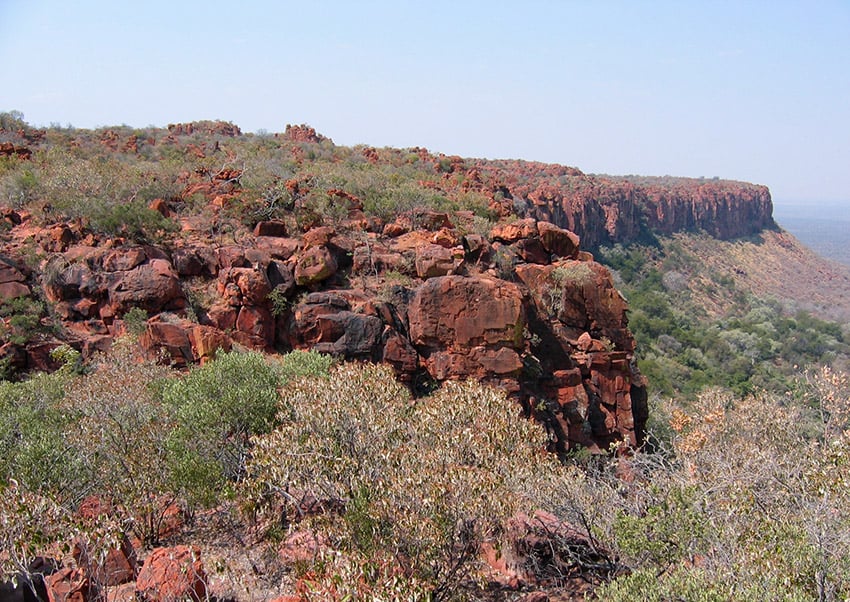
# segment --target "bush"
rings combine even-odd
[[[75,418],[65,435],[85,464],[84,479],[88,492],[109,500],[116,506],[126,528],[146,543],[157,543],[165,508],[176,498],[167,473],[163,468],[170,458],[164,442],[173,425],[168,409],[159,402],[157,389],[169,374],[168,368],[149,361],[142,361],[134,344],[124,339],[115,344],[109,354],[97,357],[90,367],[91,372],[84,377],[73,379],[67,387],[63,409]]]
[[[285,391],[291,410],[280,415],[281,426],[268,435],[257,437],[248,468],[249,497],[257,508],[269,508],[277,498],[296,505],[301,498],[320,500],[330,509],[344,507],[343,518],[321,526],[331,532],[334,542],[357,558],[371,559],[376,566],[385,566],[388,557],[402,563],[401,569],[420,583],[428,584],[435,599],[456,598],[459,585],[477,573],[480,543],[498,539],[505,521],[524,505],[524,490],[540,459],[536,456],[545,443],[541,428],[519,417],[516,405],[499,392],[474,383],[447,383],[433,396],[413,402],[407,389],[398,383],[388,367],[346,364],[334,369],[329,380],[297,379]]]
[[[72,421],[72,417],[63,412],[61,405],[70,376],[64,373],[50,374],[38,374],[21,383],[0,382],[0,483],[13,479],[29,491],[50,493],[72,501],[78,501],[85,488],[79,480],[84,464],[78,453],[64,436]]]
[[[295,350],[282,356],[276,366],[280,377],[285,380],[301,377],[328,377],[332,367],[336,362],[332,356],[313,351]]]
[[[144,241],[150,239],[156,239],[162,232],[173,232],[179,229],[178,225],[158,212],[151,209],[142,201],[135,200],[128,203],[118,204],[96,204],[92,206],[89,215],[90,225],[93,230],[111,236],[124,236],[137,241]]]
[[[276,425],[280,399],[277,389],[279,381],[274,369],[259,352],[241,353],[235,351],[218,355],[214,361],[190,371],[186,376],[166,382],[162,392],[163,399],[173,413],[177,426],[168,439],[169,461],[174,487],[184,489],[192,502],[211,505],[226,491],[229,484],[242,478],[251,436],[267,433]]]
[[[641,455],[634,459],[648,480],[622,498],[614,521],[598,531],[607,533],[624,562],[634,570],[632,576],[619,578],[598,592],[601,599],[626,600],[646,586],[646,599],[835,600],[850,595],[850,496],[846,487],[846,471],[850,464],[848,433],[840,427],[849,406],[846,388],[843,396],[833,397],[833,412],[820,422],[814,409],[787,403],[787,399],[761,394],[738,400],[718,391],[704,393],[699,400],[699,410],[690,414],[676,407],[668,413],[674,436],[668,453]],[[834,378],[823,384],[828,390],[843,380]],[[651,587],[645,583],[649,574],[657,577]]]

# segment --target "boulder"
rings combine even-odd
[[[267,221],[262,221],[257,223],[254,229],[254,236],[257,237],[263,236],[268,237],[277,237],[282,238],[287,236],[287,228],[285,222],[278,220],[271,220]]]
[[[116,249],[108,251],[102,258],[102,268],[107,272],[128,271],[144,263],[148,258],[144,250],[140,247],[135,247],[126,249]]]
[[[0,284],[4,283],[17,282],[22,283],[27,279],[14,262],[4,260],[0,257]]]
[[[408,310],[410,341],[423,358],[424,365],[433,377],[439,379],[473,377],[485,378],[515,375],[522,367],[518,352],[523,346],[523,328],[525,324],[525,314],[522,294],[517,286],[509,282],[486,278],[468,278],[457,276],[444,276],[429,280],[417,290]]]
[[[415,259],[415,266],[418,277],[425,279],[451,274],[459,265],[460,261],[456,259],[451,250],[435,244],[417,245]]]
[[[245,305],[240,309],[235,324],[237,333],[249,335],[250,347],[262,348],[271,346],[274,342],[275,322],[269,310],[264,307],[250,306]]]
[[[522,331],[525,319],[521,292],[515,284],[501,280],[479,277],[444,276],[430,279],[417,290],[409,308],[410,338],[415,347],[427,350],[452,348],[469,349],[476,346],[507,346],[517,348],[522,347]]]
[[[212,248],[200,246],[202,247],[182,247],[174,249],[172,253],[172,260],[174,268],[180,277],[184,277],[201,276],[201,275],[213,277],[218,273],[218,260],[215,253]]]
[[[185,365],[193,361],[192,346],[186,329],[183,324],[173,323],[153,319],[148,321],[146,329],[139,338],[139,344],[149,357],[158,358],[162,350],[166,351],[172,360],[178,365]]]
[[[294,273],[296,283],[300,286],[307,286],[319,283],[334,275],[337,270],[337,264],[333,256],[325,246],[315,246],[307,249],[299,256],[296,264]]]
[[[80,569],[63,568],[45,578],[49,602],[85,602],[94,601],[97,597],[97,592],[86,575]]]
[[[220,350],[226,352],[230,351],[232,346],[231,340],[225,333],[218,329],[211,326],[201,325],[196,325],[188,333],[194,356],[196,357],[203,363],[215,357],[215,354]]]
[[[260,268],[230,268],[224,270],[220,273],[218,287],[220,294],[225,295],[229,285],[234,284],[238,287],[240,303],[247,305],[260,305],[266,302],[267,297],[271,290],[271,286],[264,269]]]
[[[147,557],[137,578],[135,590],[136,599],[140,602],[171,602],[188,599],[199,602],[207,598],[207,578],[198,548],[181,545],[169,548],[157,548]]]
[[[177,309],[185,306],[185,299],[177,275],[168,261],[161,259],[153,259],[146,263],[124,272],[116,272],[109,275],[108,298],[113,311],[117,314],[122,314],[134,307],[139,307],[151,313],[158,313],[167,309]]]
[[[0,282],[0,302],[10,301],[15,298],[29,296],[31,293],[30,288],[26,285],[20,282]]]
[[[516,242],[520,240],[538,236],[538,230],[537,223],[533,218],[529,218],[507,223],[498,224],[491,229],[490,234],[490,239],[494,241],[499,241],[508,244]]]
[[[346,358],[379,360],[381,351],[381,338],[384,328],[382,320],[376,316],[360,314],[350,311],[350,304],[340,296],[324,293],[315,293],[308,296],[305,301],[294,309],[290,322],[290,344],[296,348],[308,348]]]
[[[560,228],[548,222],[542,221],[537,224],[541,244],[550,253],[559,257],[572,259],[576,258],[579,250],[580,239],[576,234],[567,230]]]
[[[88,265],[82,262],[66,263],[61,257],[56,260],[52,260],[44,267],[43,286],[47,299],[53,302],[86,297],[94,298],[100,296],[103,289],[96,276]]]

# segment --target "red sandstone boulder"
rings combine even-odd
[[[231,283],[238,287],[240,303],[248,305],[259,305],[264,304],[271,289],[270,283],[266,275],[265,270],[252,268],[231,268],[220,273],[218,287],[221,295],[226,293],[227,287]]]
[[[426,348],[469,348],[479,345],[505,345],[517,348],[521,346],[524,315],[521,292],[514,283],[486,278],[467,278],[459,276],[446,276],[431,279],[417,290],[409,308],[410,336],[415,346]]]
[[[26,278],[16,264],[0,259],[0,283],[20,282],[19,283],[25,282]]]
[[[266,253],[271,258],[286,260],[296,254],[301,249],[302,244],[299,240],[291,238],[277,237],[260,236],[255,239],[257,249]]]
[[[531,218],[527,218],[507,223],[498,224],[491,229],[490,236],[491,240],[498,241],[509,244],[516,242],[520,240],[539,236],[538,235],[537,221]]]
[[[173,266],[179,276],[184,277],[200,276],[201,275],[212,277],[216,275],[218,271],[218,263],[214,250],[208,247],[192,247],[190,248],[178,248],[173,250],[172,255]]]
[[[128,271],[144,263],[148,258],[143,248],[139,247],[124,249],[116,249],[108,251],[102,258],[101,263],[103,269],[108,272]]]
[[[220,330],[210,326],[202,325],[197,325],[190,330],[188,334],[194,356],[198,358],[202,364],[215,357],[215,354],[220,350],[224,352],[231,351],[232,343],[228,336]]]
[[[235,306],[224,302],[220,302],[209,308],[207,312],[207,318],[211,325],[222,331],[230,331],[235,329],[239,310],[239,304]]]
[[[277,220],[271,220],[269,221],[262,221],[257,223],[254,229],[254,236],[259,237],[263,236],[268,237],[287,237],[287,230],[286,225],[283,221]]]
[[[139,344],[149,357],[158,358],[162,350],[166,351],[172,360],[178,365],[184,366],[193,361],[192,346],[186,329],[183,324],[173,323],[153,319],[148,321],[146,329],[139,338]]]
[[[444,276],[454,272],[460,264],[461,259],[455,257],[451,250],[435,244],[424,244],[416,247],[415,262],[416,272],[419,278],[426,279],[440,276]]]
[[[315,246],[307,249],[300,255],[296,263],[294,275],[296,283],[300,286],[307,286],[315,284],[327,279],[336,273],[337,269],[337,264],[333,256],[327,248],[323,246]]]
[[[148,208],[159,213],[164,217],[168,218],[172,215],[167,203],[164,199],[160,198],[156,198],[149,203]]]
[[[44,269],[43,286],[46,297],[50,301],[55,302],[86,297],[97,297],[104,291],[95,274],[86,263],[79,262],[67,264],[64,259],[60,257],[47,263]]]
[[[352,359],[380,359],[381,337],[385,326],[379,317],[352,312],[350,303],[340,296],[327,293],[312,293],[306,297],[305,301],[294,309],[289,325],[290,343],[294,348],[308,348],[321,352]]]
[[[377,275],[390,271],[404,273],[409,270],[410,263],[403,253],[393,251],[384,243],[370,241],[366,244],[362,244],[354,248],[352,268],[356,274]]]
[[[458,276],[444,276],[429,280],[417,290],[408,310],[410,341],[423,357],[425,365],[434,377],[440,379],[470,376],[480,377],[509,375],[517,372],[522,366],[517,350],[523,347],[522,335],[525,319],[522,295],[518,287],[509,282],[485,278],[466,278]]]
[[[608,338],[619,349],[631,352],[635,344],[627,328],[627,304],[622,296],[613,285],[608,270],[603,266],[594,262],[584,262],[565,260],[549,266],[528,264],[516,266],[515,272],[518,279],[531,290],[533,298],[541,313],[558,319],[562,324],[575,331],[575,340],[584,332],[589,332],[594,339]]]
[[[578,236],[572,232],[558,227],[548,222],[542,221],[537,223],[541,244],[550,253],[563,258],[568,258],[572,259],[576,258],[579,248],[580,241]]]
[[[326,246],[329,244],[336,234],[335,230],[329,226],[318,226],[311,229],[304,233],[302,240],[305,248],[322,246]]]
[[[19,297],[29,296],[31,292],[28,286],[20,282],[0,282],[0,302],[10,300]]]
[[[80,569],[64,568],[52,574],[45,577],[49,602],[87,602],[95,600],[97,594],[90,581]]]
[[[241,340],[249,342],[251,347],[260,349],[271,346],[274,342],[275,322],[269,310],[264,307],[250,306],[245,305],[239,311],[236,321],[237,339],[240,332],[250,338],[242,338]]]
[[[168,261],[161,259],[153,259],[146,263],[124,272],[116,272],[109,275],[110,282],[108,292],[110,304],[115,313],[122,314],[134,307],[139,307],[153,313],[157,313],[167,309],[175,309],[185,307],[185,300],[177,275]]]
[[[198,602],[207,598],[207,578],[198,548],[186,546],[177,546],[172,548],[155,548],[146,559],[136,581],[135,595],[138,602],[171,602],[188,599]]]

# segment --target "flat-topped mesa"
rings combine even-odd
[[[574,168],[519,161],[476,161],[468,168],[469,172],[486,174],[486,180],[497,194],[496,206],[504,214],[515,212],[550,222],[577,233],[582,239],[585,248],[594,249],[601,245],[633,242],[650,233],[669,234],[677,232],[702,230],[717,238],[726,239],[748,236],[776,226],[772,216],[772,201],[767,187],[743,182],[716,179],[659,177],[586,175]]]

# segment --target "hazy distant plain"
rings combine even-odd
[[[774,217],[780,226],[792,234],[805,245],[824,257],[850,266],[850,204],[794,204],[774,203]]]

